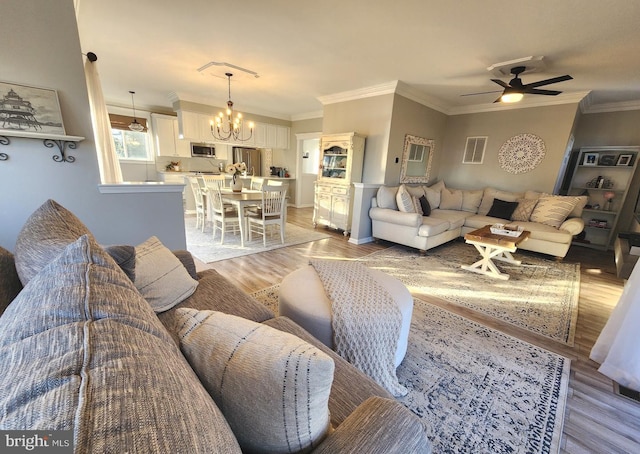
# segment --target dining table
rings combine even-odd
[[[262,205],[262,191],[243,188],[241,192],[235,192],[228,188],[221,188],[222,199],[223,203],[228,203],[236,207],[238,213],[241,243],[241,247],[244,247],[245,233],[246,224],[245,207],[253,205]]]

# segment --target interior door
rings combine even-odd
[[[314,184],[317,178],[319,166],[320,152],[320,133],[314,133],[310,134],[301,134],[297,135],[298,143],[297,158],[298,168],[296,186],[296,207],[312,207],[314,203]]]

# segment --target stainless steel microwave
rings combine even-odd
[[[197,143],[191,143],[191,157],[215,157],[215,146],[211,144]]]

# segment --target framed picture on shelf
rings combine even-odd
[[[605,154],[601,156],[599,161],[599,165],[604,166],[612,166],[616,165],[616,155],[610,154]]]
[[[583,161],[582,165],[587,166],[594,166],[598,165],[599,157],[599,153],[584,153]]]
[[[616,165],[619,166],[627,166],[631,164],[632,155],[630,154],[620,154],[617,161]]]
[[[0,105],[2,112],[1,117],[0,130],[17,131],[66,135],[62,119],[62,115],[56,90],[0,81]]]

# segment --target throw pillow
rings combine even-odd
[[[156,313],[166,311],[193,294],[199,282],[193,279],[177,257],[154,236],[135,248],[135,286],[152,307]]]
[[[317,348],[295,336],[255,322],[219,312],[177,309],[176,313],[181,321],[178,334],[182,350],[202,382],[222,411],[244,452],[298,452],[317,446],[330,427],[328,400],[333,379],[334,361]]]
[[[104,250],[109,254],[132,282],[135,281],[135,247],[128,245],[116,245],[112,246],[103,246]]]
[[[534,222],[537,222],[559,228],[560,226],[572,211],[578,201],[576,197],[541,196],[531,215],[530,220]]]
[[[423,196],[419,198],[419,202],[422,210],[423,216],[430,216],[431,212],[431,208],[428,200],[426,196],[423,195]]]
[[[500,200],[513,202],[519,199],[524,197],[524,193],[517,193],[500,190],[488,187],[484,189],[484,191],[481,204],[478,208],[477,214],[484,216],[488,213],[490,209],[493,204],[494,199],[500,199]]]
[[[3,378],[0,382],[0,407],[2,411],[2,429],[21,430],[28,428],[52,430],[75,430],[75,452],[149,452],[150,447],[163,452],[240,452],[240,448],[222,414],[201,384],[167,332],[131,282],[114,262],[87,234],[63,249],[59,255],[32,278],[0,319],[0,357],[11,361],[3,361]]]
[[[421,215],[422,217],[424,214],[420,200],[419,202],[420,197],[415,196],[412,196],[412,201],[414,205],[415,212]],[[421,197],[425,197],[423,196],[425,195],[421,196]]]
[[[512,214],[518,205],[518,202],[514,202],[506,201],[499,199],[494,199],[493,203],[487,215],[489,217],[493,217],[507,220],[511,219]]]
[[[445,187],[443,180],[439,180],[438,182],[430,186],[423,186],[423,189],[426,196],[432,209],[439,208],[441,200],[441,192]]]
[[[74,242],[81,236],[90,233],[89,229],[71,212],[56,202],[49,199],[29,216],[18,235],[14,252],[16,269],[23,286],[45,266],[59,255],[66,246]]]
[[[0,316],[4,312],[5,308],[9,305],[22,289],[22,285],[18,276],[15,266],[14,256],[11,252],[1,247],[0,248]]]
[[[396,200],[399,211],[411,213],[415,212],[415,209],[411,195],[407,190],[405,185],[401,185],[398,190],[396,196]]]
[[[461,210],[472,213],[477,213],[479,205],[481,203],[484,191],[482,190],[463,190],[462,193],[463,198]]]
[[[378,207],[387,209],[398,210],[398,207],[396,201],[396,195],[399,188],[395,187],[382,186],[378,189],[376,198]]]
[[[441,196],[439,209],[457,210],[461,210],[462,208],[463,195],[461,190],[456,189],[442,188],[440,195]]]
[[[511,220],[516,221],[521,221],[525,222],[529,221],[531,215],[537,203],[538,203],[538,199],[528,199],[517,199],[518,204],[511,217]]]

